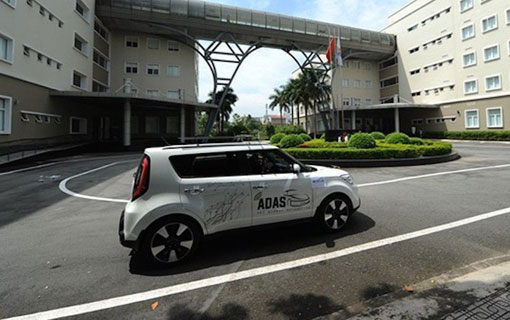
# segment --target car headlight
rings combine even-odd
[[[343,180],[352,185],[353,183],[354,185],[354,180],[352,176],[349,174],[345,174],[340,176]]]

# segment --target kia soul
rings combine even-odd
[[[119,233],[121,244],[135,250],[151,263],[162,265],[172,265],[189,259],[196,250],[204,236],[224,231],[309,218],[326,232],[337,232],[345,226],[349,218],[361,205],[357,188],[351,175],[340,169],[305,165],[277,147],[265,144],[238,143],[228,144],[216,144],[173,146],[146,149],[134,177],[132,196],[121,215]]]

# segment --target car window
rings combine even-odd
[[[235,176],[240,174],[239,165],[239,153],[234,152],[224,153],[202,154],[176,156],[170,157],[170,161],[178,175],[182,178],[203,178],[210,177]]]
[[[249,172],[246,174],[273,174],[292,173],[292,162],[282,153],[277,150],[271,150],[269,151],[262,151],[246,152],[245,154]]]

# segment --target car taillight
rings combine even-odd
[[[150,160],[150,158],[146,155],[144,155],[136,173],[135,177],[133,190],[132,195],[132,202],[138,198],[147,192],[149,185]]]

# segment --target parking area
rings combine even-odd
[[[78,319],[114,318],[133,319],[147,318],[156,319],[311,319],[344,309],[361,310],[365,301],[382,294],[400,290],[403,286],[419,282],[474,262],[510,253],[510,145],[499,144],[457,143],[453,146],[463,157],[457,161],[434,165],[409,167],[348,169],[359,186],[363,204],[344,231],[336,235],[324,234],[307,224],[268,229],[231,232],[207,238],[192,261],[169,270],[148,268],[119,243],[117,232],[120,213],[130,193],[132,175],[142,155],[86,156],[64,160],[29,170],[0,173],[0,193],[3,197],[0,218],[0,319],[49,311],[40,315],[48,318],[66,315]],[[153,311],[150,305],[157,301],[158,305]]]

